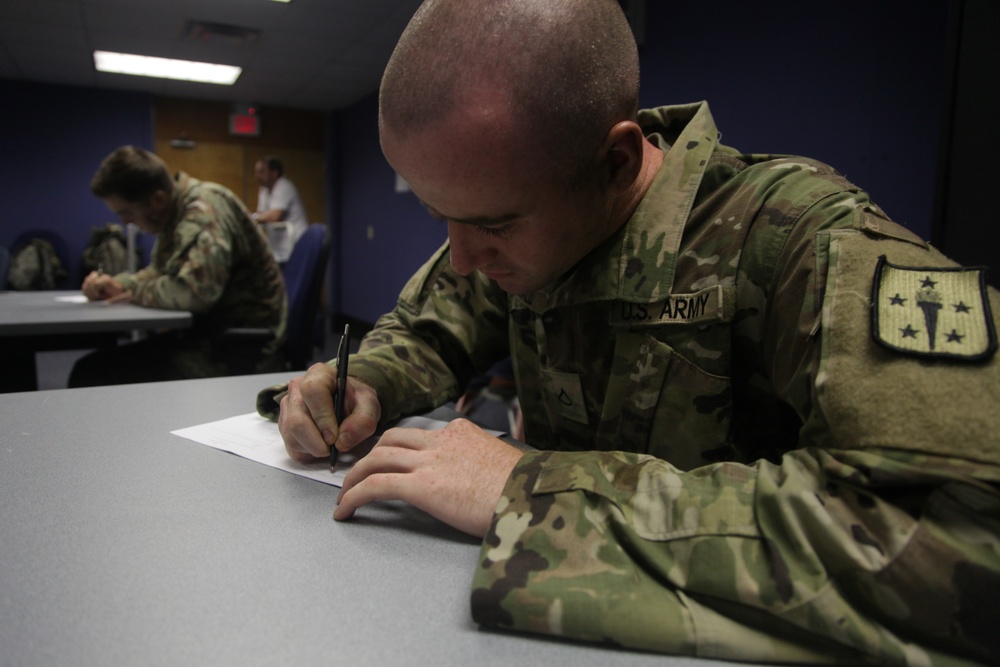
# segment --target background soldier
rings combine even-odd
[[[233,373],[230,357],[218,339],[220,333],[231,327],[253,327],[270,329],[274,336],[267,342],[247,346],[241,353],[255,356],[260,371],[281,370],[287,305],[283,279],[265,238],[241,201],[229,190],[217,184],[200,181],[180,172],[174,179],[159,156],[140,148],[128,146],[113,151],[102,163],[92,182],[91,189],[124,224],[135,223],[142,231],[156,235],[150,265],[133,274],[121,273],[111,276],[95,270],[84,279],[82,290],[90,300],[129,301],[143,306],[193,311],[193,328],[158,334],[136,343],[99,350],[78,360],[69,377],[70,387],[219,376]]]

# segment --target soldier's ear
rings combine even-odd
[[[601,147],[601,161],[607,185],[614,191],[623,191],[631,187],[639,176],[642,165],[643,147],[644,138],[640,127],[634,121],[623,121],[614,125],[607,134]]]

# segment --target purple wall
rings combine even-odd
[[[868,192],[894,218],[925,238],[930,236],[945,103],[948,25],[948,0],[931,0],[915,11],[910,0],[847,0],[833,4],[783,0],[749,3],[678,3],[647,0],[646,40],[642,50],[642,106],[708,100],[725,143],[745,152],[798,154],[825,161]]]
[[[680,3],[647,0],[646,37],[641,50],[643,84],[640,104],[647,106],[708,100],[725,143],[743,151],[798,154],[826,161],[867,191],[891,216],[926,238],[930,236],[939,156],[947,56],[947,0],[924,3],[918,12],[905,0],[846,0],[835,5],[787,0],[751,3],[714,2]],[[442,225],[430,219],[410,194],[394,194],[394,174],[379,153],[374,95],[341,114],[341,180],[339,218],[341,225],[341,311],[345,316],[371,322],[393,305],[404,282],[447,235]],[[375,226],[374,241],[366,240],[366,226]]]
[[[646,38],[641,50],[644,106],[708,100],[727,144],[745,151],[801,154],[827,161],[873,195],[889,214],[926,238],[930,235],[938,167],[947,57],[947,1],[935,0],[915,12],[905,0],[846,0],[836,5],[780,0],[763,3],[669,3],[647,0]],[[81,254],[91,227],[112,220],[102,203],[89,194],[88,183],[100,160],[116,146],[128,143],[151,147],[153,139],[152,98],[144,94],[0,81],[0,93],[5,101],[0,116],[0,184],[6,215],[0,226],[0,244],[9,245],[22,229],[41,226],[61,232],[71,249],[70,270],[74,280],[79,280]],[[395,175],[380,153],[376,122],[375,95],[342,112],[331,114],[328,166],[333,245],[329,297],[330,313],[370,323],[392,306],[407,279],[446,237],[446,228],[428,216],[410,193],[394,193]]]
[[[112,91],[4,80],[0,82],[0,97],[5,101],[0,116],[0,189],[3,193],[5,216],[0,226],[0,244],[10,247],[17,235],[26,230],[40,228],[56,232],[65,240],[68,252],[68,288],[78,288],[82,274],[82,254],[92,227],[118,220],[88,191],[91,178],[104,157],[121,144],[131,144],[153,148],[152,96],[141,93]]]
[[[411,193],[395,194],[395,174],[382,155],[378,140],[376,99],[374,95],[341,114],[341,158],[338,171],[340,175],[340,252],[334,255],[340,259],[341,312],[348,317],[370,323],[395,305],[398,294],[407,280],[447,238],[447,230],[443,223],[433,220]],[[369,225],[373,232],[372,240],[367,239]]]

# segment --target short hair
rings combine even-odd
[[[264,163],[267,167],[269,171],[276,171],[280,176],[283,175],[283,162],[278,158],[271,155],[262,156],[259,161]]]
[[[638,48],[626,18],[617,0],[426,0],[419,8],[400,39],[385,70],[379,93],[379,126],[401,137],[433,125],[450,111],[461,107],[463,92],[483,83],[507,92],[514,123],[531,130],[549,159],[566,162],[588,161],[614,123],[637,118],[639,77]]]
[[[128,202],[139,202],[147,199],[160,190],[172,195],[174,187],[173,180],[166,164],[155,154],[145,149],[134,146],[123,146],[116,149],[102,161],[91,182],[91,192],[99,198],[104,199],[111,196],[117,196]]]

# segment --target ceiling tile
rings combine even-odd
[[[420,0],[295,0],[287,4],[255,0],[1,0],[0,5],[0,77],[174,95],[228,101],[249,98],[259,103],[301,108],[333,110],[348,105],[375,91],[392,46]],[[245,71],[233,87],[175,82],[94,72],[92,54],[94,48],[240,65]],[[185,37],[185,28],[192,19],[228,24],[260,30],[260,40],[248,45],[196,42]]]

